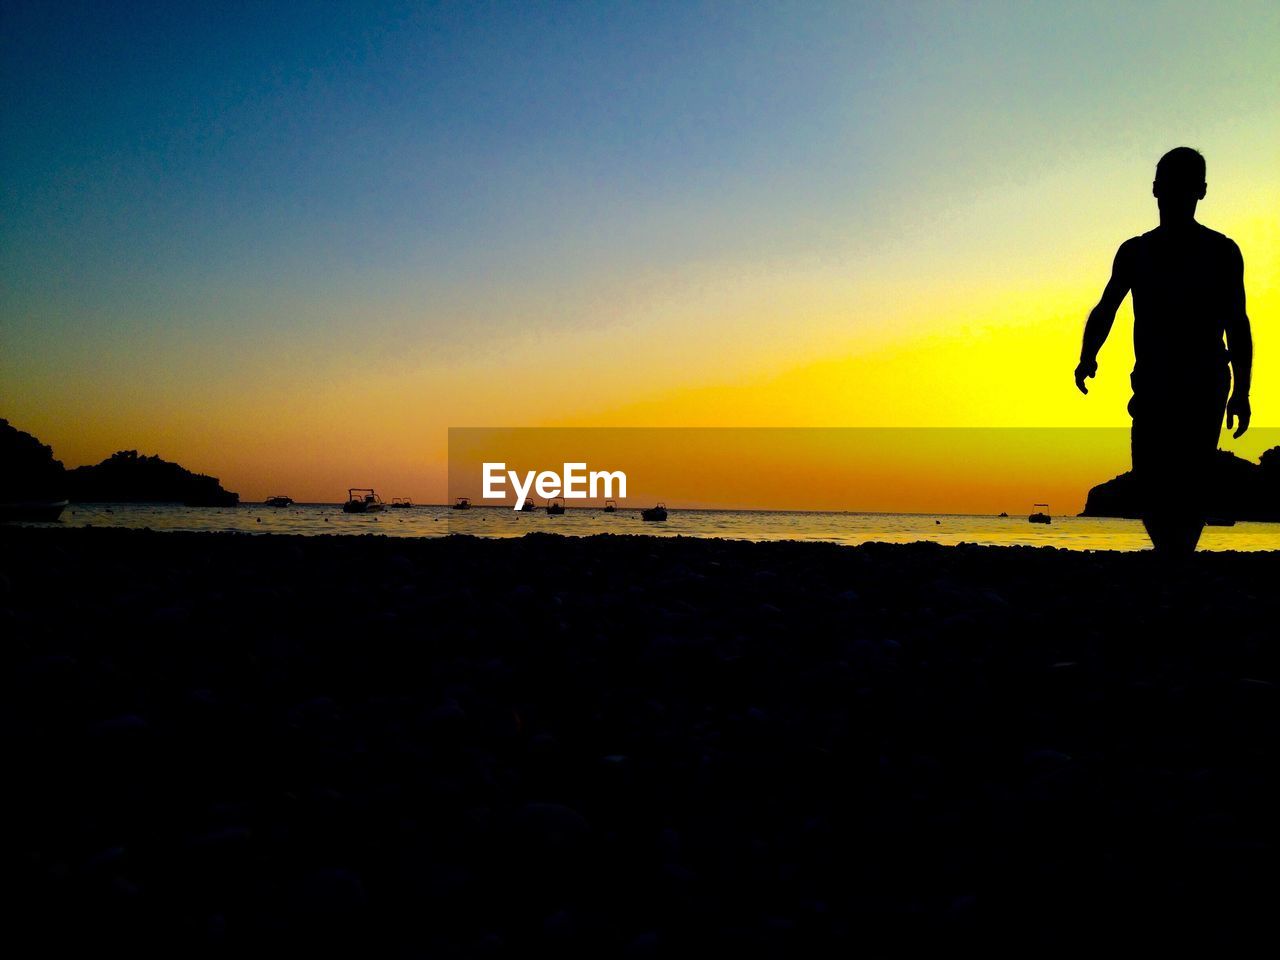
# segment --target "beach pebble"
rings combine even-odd
[[[964,894],[954,898],[949,905],[946,912],[946,919],[953,923],[969,923],[973,921],[978,902],[977,896],[972,894]]]
[[[202,688],[187,690],[185,698],[186,703],[194,707],[205,708],[212,708],[219,705],[219,700],[212,690]]]
[[[553,939],[569,939],[577,932],[577,926],[573,912],[565,907],[554,911],[542,920],[542,929],[545,935]]]
[[[190,618],[190,611],[187,607],[180,605],[170,605],[155,609],[151,615],[151,621],[157,625],[175,626],[186,623]]]
[[[549,758],[560,754],[560,745],[554,736],[545,732],[540,732],[530,737],[527,750],[531,757]]]
[[[219,942],[225,939],[226,931],[226,919],[224,914],[219,911],[208,916],[205,923],[205,934],[210,941],[215,942]]]
[[[473,943],[471,948],[474,954],[482,956],[492,956],[504,952],[505,942],[501,935],[493,931],[483,931]]]
[[[84,872],[89,873],[98,871],[104,868],[117,866],[124,858],[126,853],[126,846],[118,845],[106,848],[94,854],[85,861],[82,868]]]
[[[657,932],[650,930],[639,934],[626,944],[624,955],[628,957],[642,958],[657,956],[662,940]]]
[[[533,802],[523,806],[517,814],[517,827],[523,837],[548,851],[565,851],[581,844],[590,833],[590,827],[586,819],[574,809],[559,803]]]
[[[117,875],[112,880],[110,884],[110,891],[117,899],[129,900],[137,898],[141,893],[141,887],[127,876]]]
[[[50,682],[65,682],[74,671],[77,665],[76,659],[72,656],[65,654],[48,654],[36,656],[28,662],[28,679]]]
[[[1071,762],[1072,758],[1069,754],[1049,748],[1042,748],[1029,751],[1024,758],[1024,763],[1032,767],[1044,769],[1051,769]]]
[[[91,730],[94,735],[101,736],[113,736],[133,734],[138,734],[146,731],[148,727],[146,720],[137,714],[122,714],[117,716],[101,720],[92,725]]]
[[[249,828],[241,826],[228,826],[222,828],[191,836],[187,841],[188,846],[195,848],[221,848],[250,841],[252,835]]]
[[[345,912],[364,906],[366,894],[363,878],[353,870],[340,867],[324,867],[305,874],[296,885],[294,892],[297,904],[308,911],[320,914],[332,911]]]
[[[659,831],[657,839],[657,847],[664,861],[669,862],[678,860],[681,856],[682,846],[680,832],[670,826]]]
[[[989,588],[981,591],[979,595],[988,605],[999,608],[1006,609],[1010,606],[1009,602],[1002,594],[995,590]]]
[[[1251,693],[1260,693],[1273,694],[1280,689],[1280,685],[1267,680],[1251,678],[1241,678],[1237,683],[1238,687],[1243,691]]]
[[[453,726],[465,722],[466,714],[460,704],[454,699],[448,699],[433,709],[431,716],[432,723],[438,726]]]
[[[668,893],[680,899],[685,900],[696,880],[696,873],[687,866],[679,862],[669,861],[663,864],[661,871]]]

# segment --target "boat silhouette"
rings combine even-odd
[[[385,505],[372,488],[350,488],[348,492],[348,500],[342,505],[343,512],[350,513],[363,513],[380,512],[384,510]]]
[[[546,508],[547,515],[561,515],[565,513],[565,506],[563,500],[554,498],[548,501]]]
[[[603,508],[603,512],[610,513],[616,512],[617,508],[616,500],[611,499],[607,499]]]
[[[452,509],[459,510],[466,510],[471,509],[471,500],[467,497],[457,497]]]
[[[264,502],[264,505],[274,507],[286,507],[292,505],[295,501],[290,497],[282,495],[268,497]]]
[[[652,508],[645,508],[641,510],[641,516],[643,521],[665,521],[667,518],[667,511],[664,503],[660,502]]]
[[[1032,523],[1047,524],[1051,524],[1051,517],[1048,512],[1050,506],[1046,503],[1033,504],[1033,512],[1028,516],[1028,521]],[[1039,511],[1034,508],[1044,507],[1044,511]]]

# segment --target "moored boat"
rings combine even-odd
[[[617,511],[617,501],[612,499],[606,499],[603,509],[603,512],[608,513],[613,513]]]
[[[1028,518],[1029,523],[1047,524],[1051,524],[1051,517],[1048,511],[1050,506],[1046,503],[1033,504],[1033,511]],[[1044,508],[1043,511],[1036,508]]]
[[[347,513],[363,513],[380,512],[384,509],[385,505],[372,488],[350,488],[348,492],[349,496],[342,509]]]
[[[457,497],[452,509],[459,510],[466,510],[471,509],[471,500],[467,497]]]
[[[294,504],[294,500],[287,496],[280,495],[268,497],[264,502],[264,505],[274,507],[286,507]]]
[[[561,515],[565,513],[565,506],[563,500],[557,499],[552,499],[547,502],[546,511],[548,515]]]
[[[641,516],[643,521],[665,521],[667,518],[667,510],[664,503],[658,503],[652,508],[645,508],[641,510]]]

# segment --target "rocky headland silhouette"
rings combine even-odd
[[[1218,450],[1210,468],[1206,504],[1207,516],[1235,520],[1280,522],[1280,445],[1264,452],[1256,464],[1226,451]],[[1090,489],[1082,516],[1097,517],[1139,518],[1142,513],[1138,483],[1132,471],[1127,471]]]
[[[140,455],[136,450],[119,451],[96,465],[87,465],[68,470],[53,455],[52,449],[30,434],[15,428],[6,420],[0,420],[0,450],[3,454],[4,470],[0,472],[0,501],[67,498],[74,502],[179,502],[192,506],[235,506],[239,504],[239,494],[223,489],[218,478],[189,471],[178,464],[155,456]]]
[[[133,450],[117,452],[97,465],[77,467],[67,473],[71,501],[136,502],[181,502],[193,506],[235,506],[239,504],[239,494],[223,489],[218,478],[190,472],[176,463],[166,461],[158,456],[144,456]]]
[[[15,428],[5,419],[0,419],[0,479],[0,502],[24,501],[41,499],[54,500],[65,499],[67,495],[66,471],[62,462],[54,458],[52,449],[30,434]]]

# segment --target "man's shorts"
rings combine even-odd
[[[1191,378],[1181,378],[1173,385],[1130,377],[1135,391],[1127,407],[1132,418],[1131,449],[1133,468],[1143,502],[1144,515],[1155,512],[1202,515],[1211,471],[1221,431],[1230,384],[1230,370],[1225,367]]]

